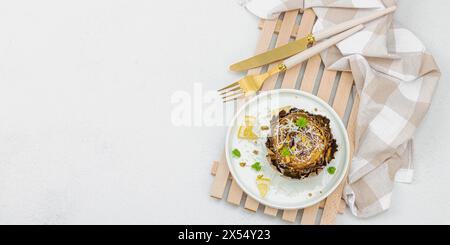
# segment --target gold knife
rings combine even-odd
[[[384,16],[393,12],[396,10],[396,6],[393,6],[364,17],[344,22],[333,27],[316,34],[310,34],[306,36],[288,44],[264,53],[255,56],[237,63],[230,66],[230,70],[235,72],[247,70],[276,62],[292,56],[305,50],[315,43],[350,29],[354,27],[374,20]]]

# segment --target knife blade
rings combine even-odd
[[[239,62],[230,66],[230,70],[236,72],[247,70],[276,62],[282,60],[286,58],[294,55],[305,50],[314,42],[311,36],[306,36],[288,44],[283,46],[261,54],[255,56],[245,60]]]

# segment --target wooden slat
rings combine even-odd
[[[294,27],[295,23],[295,21],[298,15],[298,12],[299,11],[296,10],[292,11],[286,12],[283,20],[281,25],[280,32],[277,39],[276,46],[274,47],[279,47],[288,44],[290,40],[290,34],[292,31]],[[280,74],[278,74],[271,77],[264,82],[262,90],[267,91],[267,90],[271,90],[275,88],[276,82],[279,75]],[[270,70],[271,69],[278,65],[276,62],[275,64],[271,64],[268,69]]]
[[[294,223],[297,217],[298,211],[299,210],[284,210],[282,215],[282,219],[289,222]]]
[[[271,216],[275,216],[273,217],[277,216],[278,212],[278,209],[273,208],[269,207],[266,206],[264,212],[265,214]]]
[[[299,25],[295,24],[294,27],[293,31],[291,33],[291,38],[296,38],[298,36],[298,32],[296,31],[297,29],[298,31]],[[281,21],[277,21],[276,27],[274,33],[278,34],[280,31],[282,22]],[[263,25],[263,21],[260,21],[260,23],[258,27],[261,29],[262,29]]]
[[[219,164],[221,162],[215,161],[214,161],[212,166],[211,169],[211,174],[212,176],[216,176],[218,170]],[[231,180],[233,179],[231,175],[230,173],[228,179]]]
[[[310,207],[304,209],[303,212],[303,214],[300,223],[304,225],[314,225],[317,219],[317,215],[319,208],[323,208],[325,206],[325,202],[323,201],[319,203]]]
[[[218,161],[214,161],[212,166],[211,169],[211,175],[215,176],[216,175],[219,164],[219,163]]]
[[[316,17],[314,13],[311,9],[307,9],[304,13],[303,17],[297,32],[297,37],[301,38],[309,34],[311,31],[313,27],[314,23],[314,21]],[[293,68],[292,68],[286,72],[285,76],[283,81],[282,88],[295,88],[296,82],[301,69],[302,68],[302,64],[300,64]]]
[[[244,205],[244,208],[250,211],[255,212],[256,212],[259,206],[259,203],[255,200],[249,196],[247,196],[246,201]]]
[[[228,202],[235,205],[240,205],[243,194],[243,191],[239,186],[233,178],[230,188],[229,193],[227,199]]]
[[[321,201],[319,204],[319,208],[323,209],[325,205],[325,200]]]
[[[353,77],[351,73],[349,72],[342,72],[341,78],[340,81],[339,86],[336,92],[336,96],[335,100],[333,104],[333,107],[337,114],[342,118],[343,118],[347,107],[348,100],[352,89],[353,83]]]
[[[215,198],[222,199],[228,180],[229,176],[229,170],[226,161],[224,153],[223,156],[220,162],[219,162],[216,174],[212,187],[210,195]]]
[[[334,108],[340,117],[344,117],[345,112],[353,84],[353,76],[348,72],[343,72],[340,79],[339,86],[336,93],[336,97],[334,103]],[[327,198],[322,216],[321,222],[320,223],[324,225],[334,224],[339,208],[342,196],[343,189],[345,185],[346,181],[344,180],[332,194]],[[357,107],[353,107],[351,114],[356,114]],[[354,124],[354,122],[350,122],[349,127]],[[351,154],[353,154],[353,150],[350,148]],[[345,179],[348,177],[346,172]],[[355,100],[355,104],[359,102]]]
[[[319,55],[316,55],[309,60],[306,67],[304,76],[302,80],[301,86],[300,90],[307,92],[312,93],[315,85],[316,78],[318,74],[320,67],[321,63],[321,59]]]
[[[342,199],[341,199],[338,210],[338,212],[342,214],[343,213],[344,213],[346,206],[346,204],[344,200]],[[319,206],[320,209],[324,209],[325,207],[325,200],[321,202]]]
[[[314,225],[316,220],[318,211],[320,204],[320,203],[313,206],[307,208],[303,210],[302,221],[301,219],[301,224],[306,225]]]
[[[319,90],[317,96],[326,102],[328,102],[328,101],[331,96],[332,91],[335,79],[336,79],[337,72],[336,71],[332,71],[325,69],[321,80]]]

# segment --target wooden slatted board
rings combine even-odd
[[[320,56],[316,55],[307,62],[267,80],[263,86],[263,90],[271,90],[281,88],[299,89],[316,95],[333,106],[334,110],[342,117],[347,126],[351,147],[351,154],[353,154],[354,144],[354,135],[356,116],[359,101],[354,91],[352,74],[348,72],[338,72],[325,69]],[[256,50],[256,54],[284,45],[297,38],[301,38],[310,33],[317,18],[312,10],[303,11],[289,11],[276,20],[265,20],[260,23],[261,34]],[[345,204],[342,199],[343,188],[345,183],[342,184],[324,201],[314,206],[301,210],[290,210],[282,211],[268,207],[264,207],[264,214],[272,216],[280,216],[283,220],[294,223],[299,222],[306,225],[319,224],[334,224],[338,213],[343,213],[345,209]],[[211,196],[218,199],[226,198],[227,202],[239,206],[242,202],[245,209],[255,212],[259,209],[260,204],[250,197],[246,195],[233,179],[227,166],[224,152],[219,162],[214,162],[211,171],[214,179],[211,191]],[[268,67],[250,70],[248,74],[258,74],[278,64],[273,64]],[[238,101],[236,108],[241,107],[245,101]],[[319,213],[319,209],[324,210]]]

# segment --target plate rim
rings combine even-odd
[[[266,206],[282,210],[298,210],[313,206],[321,202],[330,196],[344,180],[350,164],[350,143],[347,129],[341,118],[333,108],[326,102],[317,96],[307,92],[293,89],[276,89],[278,90],[267,91],[263,92],[246,102],[235,114],[228,128],[225,143],[225,156],[227,165],[234,180],[243,191],[245,193],[253,199]],[[346,160],[344,166],[345,171],[343,171],[337,182],[327,192],[322,194],[322,197],[312,202],[307,202],[303,205],[285,206],[281,206],[273,204],[262,198],[254,195],[246,189],[245,185],[242,184],[240,179],[233,177],[237,175],[231,163],[230,154],[230,139],[234,125],[235,125],[239,115],[253,102],[264,96],[268,96],[282,93],[290,93],[307,97],[315,101],[325,107],[334,117],[338,119],[336,123],[344,132],[344,143],[346,147],[345,158]]]

